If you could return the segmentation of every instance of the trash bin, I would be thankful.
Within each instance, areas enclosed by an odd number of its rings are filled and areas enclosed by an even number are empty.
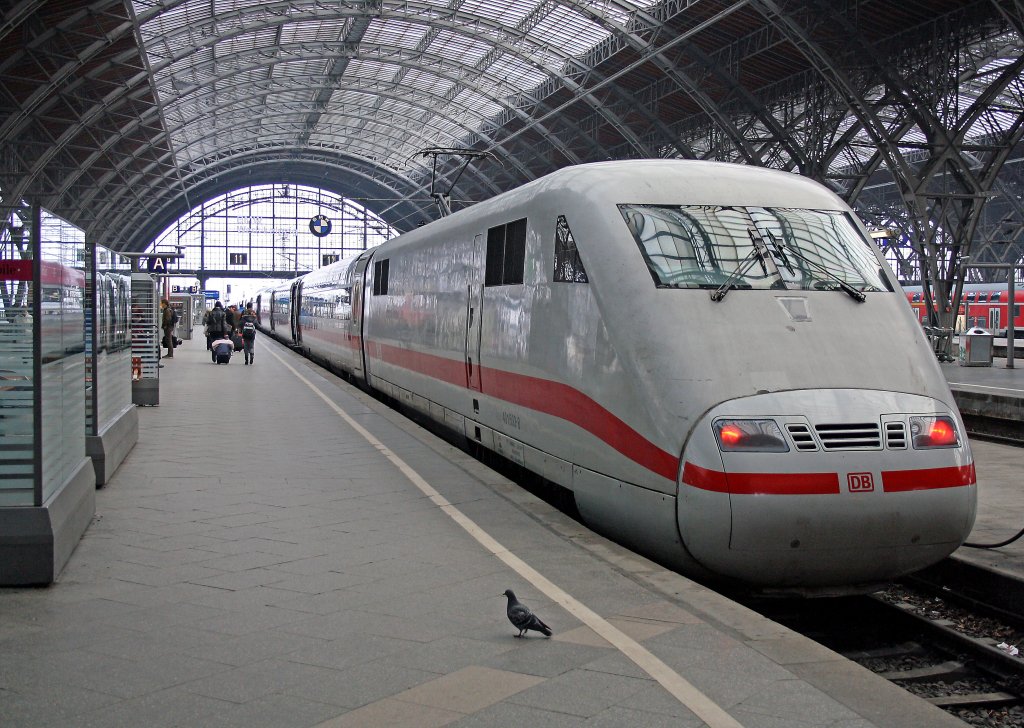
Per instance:
[[[964,366],[991,366],[993,361],[993,346],[994,334],[990,333],[984,329],[975,326],[963,334],[963,344],[960,348],[959,357],[959,365]]]

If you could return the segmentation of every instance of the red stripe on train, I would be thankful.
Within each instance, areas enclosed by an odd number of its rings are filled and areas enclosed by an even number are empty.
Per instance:
[[[482,368],[481,377],[483,394],[565,420],[589,432],[634,462],[669,480],[676,480],[680,460],[649,441],[623,421],[582,392],[562,383],[490,368]],[[382,361],[461,387],[467,387],[467,371],[465,362],[374,342],[367,345],[367,354],[378,352]]]
[[[916,470],[894,471],[882,471],[883,489],[887,492],[898,492],[968,486],[976,484],[977,480],[974,463],[964,466]]]
[[[702,489],[716,492],[749,495],[773,494],[779,495],[836,494],[840,492],[838,473],[727,473],[703,468],[687,461],[684,466],[682,479],[683,483]],[[967,466],[882,472],[884,492],[901,492],[966,486],[976,484],[975,469],[973,464]]]
[[[705,490],[726,493],[749,495],[815,495],[839,493],[839,481],[837,473],[751,473],[731,472],[727,473],[703,468],[687,461],[684,466],[682,480],[686,484]]]

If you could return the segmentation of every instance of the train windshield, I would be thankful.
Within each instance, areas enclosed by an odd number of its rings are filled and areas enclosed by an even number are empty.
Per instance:
[[[622,204],[619,208],[627,227],[638,245],[656,285],[665,288],[717,288],[725,284],[734,289],[828,290],[842,288],[864,292],[893,291],[868,243],[861,235],[847,213],[829,210],[701,205],[640,205]]]

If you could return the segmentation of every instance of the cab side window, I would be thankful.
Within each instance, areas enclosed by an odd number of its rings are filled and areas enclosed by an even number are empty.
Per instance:
[[[567,221],[564,215],[559,215],[556,222],[555,241],[555,256],[553,282],[561,282],[588,283],[588,278],[572,233]]]

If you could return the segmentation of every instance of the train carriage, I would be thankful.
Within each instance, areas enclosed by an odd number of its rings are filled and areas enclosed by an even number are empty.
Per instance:
[[[1014,296],[1015,301],[1012,310],[1009,305],[1009,289],[1007,283],[964,283],[957,318],[957,330],[964,331],[973,327],[979,327],[987,329],[998,336],[1006,336],[1008,325],[1012,315],[1015,337],[1024,337],[1024,283],[1015,285]],[[928,324],[927,307],[921,286],[908,286],[903,289],[919,321],[923,324]]]
[[[709,574],[760,587],[805,591],[863,587],[929,565],[959,547],[973,525],[976,493],[973,464],[960,417],[927,341],[888,267],[847,205],[826,189],[797,175],[725,164],[673,161],[635,161],[572,166],[298,280],[288,290],[293,309],[290,343],[573,492],[581,514],[592,526],[687,573]],[[347,305],[348,319],[334,315]]]

